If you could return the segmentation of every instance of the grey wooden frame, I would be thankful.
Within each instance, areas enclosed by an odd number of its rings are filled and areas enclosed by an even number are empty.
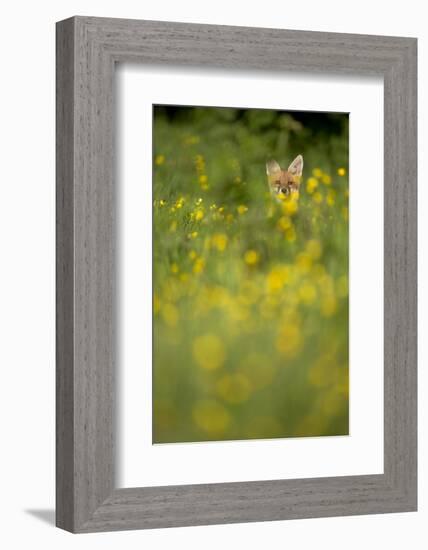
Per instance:
[[[346,515],[414,511],[417,507],[416,271],[417,267],[416,214],[417,106],[416,39],[408,38],[327,33],[81,17],[75,17],[57,23],[57,410],[56,483],[57,526],[73,532],[85,532]],[[384,272],[384,473],[376,475],[143,488],[116,488],[114,484],[115,438],[114,404],[115,388],[115,207],[113,106],[114,102],[114,69],[117,62],[197,66],[264,71],[334,72],[341,74],[380,75],[384,77],[384,224],[385,267]]]

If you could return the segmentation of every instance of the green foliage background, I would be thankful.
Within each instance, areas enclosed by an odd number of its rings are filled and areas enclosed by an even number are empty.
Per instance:
[[[156,106],[154,110],[154,184],[153,188],[154,284],[153,442],[168,442],[334,435],[348,434],[348,114],[285,112],[271,110]],[[298,153],[304,156],[304,168],[299,199],[278,202],[269,194],[264,163],[273,157],[285,169]]]

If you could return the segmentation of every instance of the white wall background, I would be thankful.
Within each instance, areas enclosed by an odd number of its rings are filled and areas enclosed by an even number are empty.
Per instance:
[[[256,524],[202,527],[73,536],[53,527],[54,488],[54,92],[54,22],[74,14],[329,31],[417,36],[419,40],[420,213],[428,202],[424,176],[428,169],[427,98],[428,32],[423,1],[407,0],[405,5],[383,1],[298,0],[294,3],[270,0],[252,3],[248,0],[204,2],[200,0],[159,0],[148,2],[102,0],[32,1],[15,0],[2,7],[0,35],[1,50],[0,123],[1,154],[0,237],[0,361],[2,377],[0,388],[0,456],[1,468],[0,503],[0,541],[4,548],[80,549],[115,548],[231,548],[235,546],[250,548],[268,547],[352,549],[381,545],[391,550],[406,547],[413,549],[425,548],[428,516],[428,493],[427,472],[423,465],[428,462],[427,429],[428,404],[423,397],[427,389],[427,375],[423,367],[428,358],[428,351],[421,335],[419,389],[420,509],[418,513],[408,514],[308,520]],[[425,235],[428,228],[426,216],[420,215],[420,281],[428,278]],[[420,335],[427,333],[426,287],[420,285]]]

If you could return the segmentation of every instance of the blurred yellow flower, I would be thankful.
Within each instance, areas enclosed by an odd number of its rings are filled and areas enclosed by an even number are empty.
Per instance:
[[[193,273],[198,274],[202,273],[204,270],[205,266],[205,262],[203,258],[199,258],[195,260],[193,267]]]
[[[335,190],[331,189],[330,188],[327,194],[326,201],[329,206],[334,206],[335,202],[336,194]]]
[[[317,293],[316,294],[316,289],[312,284],[308,283],[304,283],[299,289],[299,296],[303,303],[307,305],[310,305],[315,301]]]
[[[323,175],[322,173],[321,179],[322,183],[326,185],[331,185],[332,181],[332,179],[330,175],[324,173]]]
[[[285,232],[285,236],[286,240],[290,242],[294,242],[296,239],[296,232],[294,227],[292,226]]]
[[[248,207],[244,205],[239,205],[237,208],[237,210],[238,214],[242,215],[244,214],[248,211]]]
[[[314,168],[312,171],[313,176],[317,178],[321,178],[323,174],[322,170],[319,168]]]
[[[226,358],[226,353],[224,344],[218,336],[212,333],[208,333],[198,337],[194,340],[192,348],[194,360],[199,367],[206,370],[214,370],[222,367]]]
[[[308,193],[311,194],[313,193],[318,186],[318,180],[314,177],[309,177],[307,181],[307,186],[306,188]]]
[[[290,228],[292,224],[291,219],[287,216],[282,216],[278,221],[278,226],[281,230],[285,231]]]
[[[295,263],[300,273],[304,274],[308,273],[311,269],[312,265],[312,256],[306,252],[302,252],[297,255]]]
[[[192,411],[193,420],[198,427],[211,435],[215,435],[222,434],[227,428],[230,423],[230,416],[226,408],[220,403],[214,400],[202,400],[197,402]]]
[[[340,167],[339,169],[338,167],[337,174],[342,177],[346,175],[346,169],[342,167]]]
[[[193,239],[194,239],[198,236],[198,232],[196,231],[191,232],[189,235],[188,233],[188,238]]]
[[[171,303],[167,303],[162,306],[161,310],[161,314],[164,321],[167,325],[171,327],[175,327],[179,320],[179,314],[178,310],[175,305]]]
[[[199,208],[194,214],[194,219],[197,221],[199,221],[203,219],[204,217],[204,213],[203,209]]]
[[[319,204],[323,202],[323,197],[321,193],[317,191],[317,192],[314,193],[313,198],[314,202],[318,203]]]
[[[248,379],[244,374],[238,373],[226,374],[217,382],[216,387],[217,394],[225,401],[234,404],[242,403],[250,398],[251,392],[251,385]]]
[[[267,276],[267,288],[269,292],[275,292],[281,290],[285,284],[286,284],[290,281],[291,273],[290,267],[287,265],[278,265],[271,270]]]
[[[320,387],[327,387],[334,384],[338,376],[338,370],[334,353],[325,353],[316,360],[309,370],[308,375],[308,380],[312,385]]]
[[[161,207],[165,205],[166,205],[166,201],[162,199],[159,201],[159,203]]]
[[[251,266],[256,265],[259,261],[259,256],[258,252],[252,249],[250,249],[245,252],[244,256],[244,260],[247,265]]]
[[[174,262],[174,263],[171,264],[171,272],[175,274],[179,272],[179,268],[178,264]]]
[[[263,355],[255,352],[252,352],[243,358],[239,365],[239,372],[242,372],[248,379],[251,385],[255,389],[261,389],[271,384],[276,373],[277,369],[273,363],[272,363],[270,354]]]
[[[212,236],[211,240],[212,246],[218,250],[218,251],[222,252],[226,249],[228,242],[228,238],[226,234],[222,233],[217,233]]]
[[[269,296],[263,300],[260,304],[259,308],[260,314],[263,318],[267,319],[271,319],[275,317],[277,312],[277,304],[278,306],[277,300],[273,300],[272,297],[273,296]]]
[[[163,164],[164,164],[165,160],[165,156],[162,154],[158,154],[155,158],[155,163],[158,167],[159,166]]]
[[[204,159],[202,155],[199,154],[195,156],[195,160],[194,160],[197,172],[200,173],[202,173],[205,169],[205,163]]]
[[[153,311],[155,315],[160,311],[161,306],[161,302],[157,294],[155,293],[154,292],[153,299]]]
[[[327,293],[323,298],[321,302],[321,313],[324,317],[328,318],[332,316],[336,313],[337,309],[337,301],[335,295],[331,293]]]
[[[207,175],[205,174],[201,174],[199,177],[199,182],[200,184],[204,184],[207,183],[208,179]]]
[[[311,256],[311,258],[315,260],[319,259],[322,253],[322,247],[320,241],[315,239],[312,239],[307,241],[305,248],[307,253]]]
[[[296,356],[300,350],[302,346],[302,336],[299,327],[295,325],[290,323],[282,326],[278,334],[276,342],[276,347],[280,353],[289,358]]]
[[[197,255],[196,251],[192,250],[188,253],[189,259],[194,260],[197,256]]]
[[[248,319],[250,314],[249,309],[242,304],[240,304],[238,300],[231,300],[227,309],[230,319],[235,322],[238,321],[244,321]]]
[[[282,203],[282,208],[284,213],[290,215],[291,215],[295,214],[298,210],[298,201],[296,195],[295,197],[291,196],[290,198],[285,199]]]
[[[242,304],[247,305],[251,305],[255,303],[259,298],[261,293],[261,289],[259,287],[254,281],[246,279],[242,282],[238,299]]]
[[[178,209],[182,208],[183,205],[185,201],[184,197],[179,197],[181,198],[178,198],[175,204],[175,208]]]

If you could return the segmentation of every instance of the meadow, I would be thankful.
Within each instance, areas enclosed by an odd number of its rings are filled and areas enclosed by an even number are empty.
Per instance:
[[[267,110],[244,110],[228,108],[188,108],[154,106],[153,255],[153,443],[240,439],[348,435],[349,405],[348,354],[348,116],[344,114],[282,112]],[[298,201],[292,197],[280,202],[273,199],[268,189],[265,163],[274,157],[284,169],[300,153],[305,159]]]

